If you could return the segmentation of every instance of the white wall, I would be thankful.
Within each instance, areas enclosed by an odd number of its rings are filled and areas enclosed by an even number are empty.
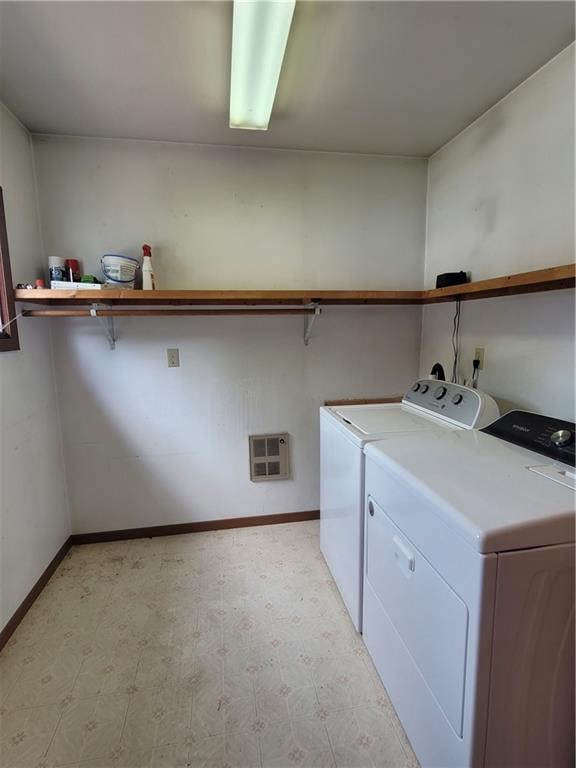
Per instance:
[[[154,245],[155,267],[160,288],[388,288],[418,288],[421,284],[424,220],[426,161],[314,152],[244,149],[154,142],[91,140],[37,136],[34,140],[38,167],[44,242],[47,254],[80,258],[87,269],[98,270],[101,254],[111,251],[139,255],[142,242]]]
[[[302,342],[302,317],[151,319],[122,319],[118,329],[120,336],[116,351],[110,352],[103,337],[87,321],[60,321],[56,351],[74,531],[78,532],[318,509],[318,409],[324,399],[345,396],[375,396],[404,391],[417,372],[420,320],[417,307],[325,309],[307,349]],[[289,431],[292,442],[293,480],[254,484],[249,481],[248,434]],[[166,367],[166,347],[179,347],[182,367],[173,370]]]
[[[403,392],[417,373],[420,336],[419,307],[326,308],[308,348],[303,347],[303,317],[149,319],[121,320],[117,349],[112,353],[91,321],[58,321],[56,356],[73,526],[75,532],[318,509],[318,409],[325,398],[375,396]],[[45,252],[79,257],[95,269],[99,255],[110,248],[135,253],[144,240],[154,244],[161,287],[241,288],[354,287],[419,286],[424,245],[426,163],[421,161],[302,152],[263,151],[151,143],[35,138]],[[249,481],[248,434],[288,430],[292,438],[293,480],[254,484]],[[166,347],[181,349],[181,369],[166,368]]]
[[[574,48],[573,44],[437,153],[429,160],[428,210],[425,276],[426,286],[433,286],[436,273],[461,269],[471,271],[473,280],[573,262],[574,258]],[[479,385],[499,399],[504,409],[515,405],[573,420],[574,416],[574,291],[566,291],[463,303],[462,338],[462,375],[469,375],[475,345],[486,347],[486,361]],[[421,373],[427,372],[437,359],[451,369],[451,343],[453,305],[431,305],[423,310]]]
[[[568,263],[574,259],[574,44],[545,66],[433,156],[429,162],[428,215],[425,274],[426,286],[433,287],[437,273],[462,269],[472,273],[472,278],[477,280],[504,274]]]
[[[516,407],[574,421],[574,290],[563,291],[462,302],[461,343],[461,375],[467,377],[471,375],[473,354],[476,346],[485,348],[485,369],[480,373],[479,386],[496,397],[503,412]],[[438,360],[442,361],[449,379],[452,362],[450,339],[454,309],[453,304],[425,306],[423,316],[423,342],[421,362],[421,374],[429,372],[433,363]]]
[[[69,535],[69,522],[51,354],[50,331],[48,324],[19,321],[21,351],[0,352],[0,628],[4,625]],[[3,188],[13,277],[15,282],[32,280],[40,274],[42,258],[31,142],[28,133],[6,109],[0,105],[0,184]]]

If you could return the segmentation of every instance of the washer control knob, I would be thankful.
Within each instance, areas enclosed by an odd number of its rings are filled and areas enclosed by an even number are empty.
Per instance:
[[[429,389],[429,385],[425,384],[424,383],[421,387],[421,391],[422,393],[426,393]]]
[[[550,439],[553,445],[557,447],[562,447],[568,444],[572,441],[573,437],[573,433],[569,430],[561,429],[556,431],[551,435]]]
[[[438,386],[434,392],[434,395],[435,399],[440,400],[446,395],[447,389],[445,386]]]
[[[370,501],[368,505],[368,508],[370,516],[374,516],[374,506],[372,501]]]
[[[463,395],[459,393],[458,393],[453,396],[452,401],[453,404],[457,405],[461,403],[463,399]]]
[[[420,383],[416,382],[412,387],[412,391],[415,392],[419,391],[420,387]]]

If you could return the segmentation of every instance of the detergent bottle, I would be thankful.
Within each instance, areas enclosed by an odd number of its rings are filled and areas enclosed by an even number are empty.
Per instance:
[[[146,244],[142,246],[143,255],[142,268],[142,290],[155,290],[155,281],[152,263],[152,259],[151,246]]]

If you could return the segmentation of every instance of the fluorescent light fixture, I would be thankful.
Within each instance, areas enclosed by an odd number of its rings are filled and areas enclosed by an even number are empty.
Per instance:
[[[230,108],[230,128],[267,130],[274,101],[296,0],[234,0]]]

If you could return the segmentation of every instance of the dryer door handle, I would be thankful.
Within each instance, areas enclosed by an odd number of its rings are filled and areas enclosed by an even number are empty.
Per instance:
[[[415,571],[415,555],[401,539],[396,535],[393,536],[394,552],[394,556],[399,567],[404,572],[406,576],[410,576]]]

